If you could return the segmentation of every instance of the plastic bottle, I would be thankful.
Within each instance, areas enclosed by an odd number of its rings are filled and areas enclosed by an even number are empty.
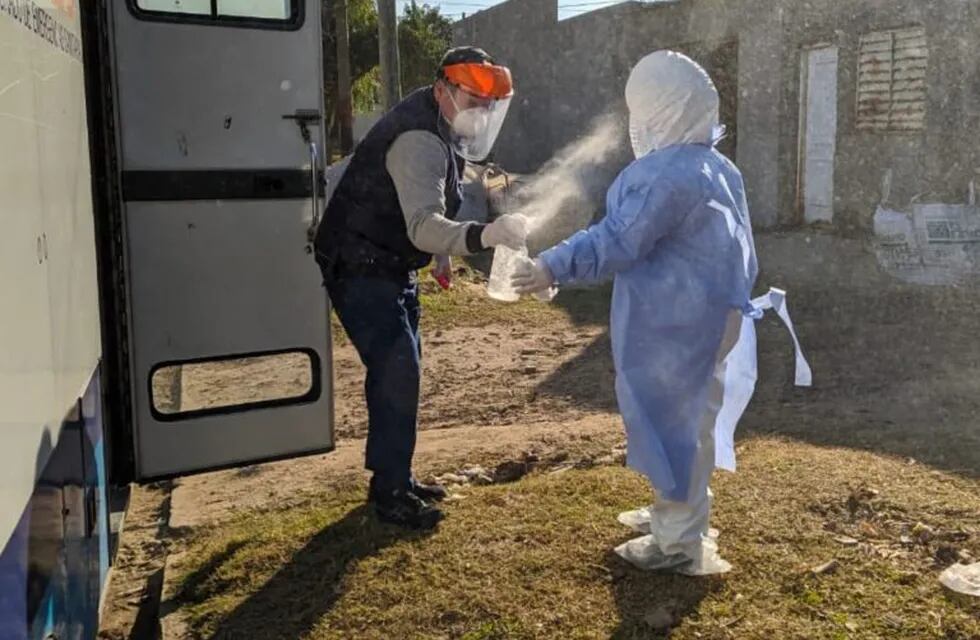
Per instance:
[[[526,245],[517,250],[514,250],[504,246],[499,246],[494,249],[494,257],[491,266],[487,289],[488,295],[494,299],[507,302],[515,302],[519,300],[520,296],[511,285],[511,279],[517,267],[521,262],[531,260]],[[550,289],[533,294],[536,299],[543,301],[551,301],[557,293],[557,287],[551,287]],[[512,214],[523,222],[526,228],[528,222],[526,216],[519,214]]]
[[[494,249],[494,256],[490,272],[487,288],[488,295],[494,299],[507,302],[516,302],[521,296],[512,288],[510,280],[520,260],[528,257],[527,249],[515,250],[503,246],[499,246]]]
[[[514,250],[501,246],[494,249],[494,257],[491,267],[487,290],[488,295],[494,299],[507,302],[517,302],[521,296],[511,287],[511,278],[516,268],[521,261],[530,260],[527,248],[523,247],[519,250]],[[537,292],[533,294],[536,299],[549,303],[557,293],[557,287],[552,287],[547,290]]]

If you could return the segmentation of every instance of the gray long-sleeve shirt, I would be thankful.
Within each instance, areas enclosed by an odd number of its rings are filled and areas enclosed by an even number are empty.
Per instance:
[[[421,251],[439,255],[468,255],[472,252],[467,244],[467,235],[476,223],[459,223],[445,218],[446,206],[444,193],[448,161],[445,144],[439,137],[429,131],[413,130],[401,134],[390,147],[386,156],[386,167],[395,185],[410,241]]]

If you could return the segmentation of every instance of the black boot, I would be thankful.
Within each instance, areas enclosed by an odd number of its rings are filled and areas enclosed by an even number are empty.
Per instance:
[[[381,491],[372,488],[369,496],[374,505],[377,516],[382,522],[414,529],[433,529],[443,517],[443,513],[438,509],[429,505],[425,501],[410,490]]]
[[[417,496],[427,503],[439,502],[443,500],[448,496],[448,492],[442,485],[436,484],[423,484],[412,478],[409,490]],[[376,502],[378,491],[378,484],[373,476],[369,484],[368,501],[372,503]]]
[[[447,490],[442,486],[438,484],[424,484],[419,482],[413,478],[411,488],[411,492],[428,503],[443,501],[448,495]]]

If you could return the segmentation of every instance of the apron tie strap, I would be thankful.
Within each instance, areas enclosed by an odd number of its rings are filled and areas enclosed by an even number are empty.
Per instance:
[[[767,293],[754,299],[749,303],[750,309],[747,314],[757,321],[766,310],[774,310],[788,330],[793,340],[795,352],[795,385],[801,387],[812,387],[812,371],[804,355],[786,304],[786,291],[773,287]]]

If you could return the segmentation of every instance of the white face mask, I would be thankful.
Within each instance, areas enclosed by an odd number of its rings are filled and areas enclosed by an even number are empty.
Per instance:
[[[499,133],[511,101],[509,97],[492,101],[486,106],[473,107],[461,110],[451,91],[449,97],[457,111],[450,124],[452,148],[462,157],[470,161],[482,161],[488,156]]]
[[[473,140],[477,138],[480,133],[488,128],[489,120],[489,114],[486,108],[477,107],[464,110],[458,110],[452,121],[451,126],[454,134],[465,140]]]

